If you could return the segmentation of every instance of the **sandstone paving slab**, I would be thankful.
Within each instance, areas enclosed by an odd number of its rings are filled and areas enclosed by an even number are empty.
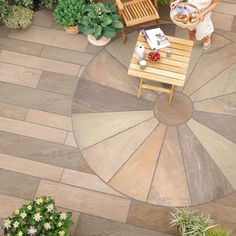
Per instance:
[[[148,198],[148,202],[153,204],[160,205],[183,206],[187,206],[191,205],[191,201],[190,197],[185,170],[183,163],[182,155],[178,138],[177,128],[173,127],[168,127],[165,138],[158,162]]]
[[[214,11],[212,15],[212,21],[215,28],[218,29],[229,31],[231,31],[233,21],[234,17],[233,15],[230,15]]]
[[[87,161],[82,157],[80,159],[79,166],[78,170],[81,172],[85,172],[86,173],[95,175],[95,174],[94,170],[90,167]]]
[[[63,144],[66,138],[67,133],[66,131],[53,128],[35,124],[30,123],[13,119],[8,118],[0,116],[0,130],[7,132],[18,134],[31,137],[53,142]]]
[[[27,113],[28,109],[27,109],[23,107],[10,104],[2,102],[0,102],[0,115],[3,116],[19,120],[24,120]]]
[[[225,37],[219,34],[216,33],[215,32],[211,38],[211,46],[207,51],[207,53],[213,53],[215,51],[227,46],[227,45],[231,43],[231,41]],[[203,46],[202,43],[201,45]]]
[[[95,175],[67,169],[66,168],[61,179],[61,181],[62,183],[71,185],[87,189],[89,189],[100,192],[107,193],[112,195],[121,196],[125,197],[113,189],[108,185],[105,183]]]
[[[73,116],[72,121],[73,119],[73,126],[76,139],[78,145],[81,150],[89,147],[108,138],[140,123],[149,119],[153,117],[153,113],[152,109],[147,111],[138,111],[116,112],[112,112],[90,113],[81,113]]]
[[[229,45],[216,51],[212,53],[206,53],[202,56],[194,70],[194,71],[189,79],[186,84],[183,91],[188,95],[189,95],[194,92],[207,83],[215,77],[226,70],[229,66],[233,65],[236,61],[236,49],[235,45]],[[210,91],[214,91],[212,88]]]
[[[57,93],[72,96],[78,80],[78,79],[79,78],[67,75],[64,75],[52,72],[44,71],[43,71],[41,75],[40,80],[37,86],[38,89],[42,89],[43,90]]]
[[[233,192],[233,193],[229,195],[224,198],[216,200],[216,203],[219,204],[227,206],[235,207],[236,205],[236,191]]]
[[[79,220],[76,231],[75,236],[102,236],[106,235],[113,236],[144,236],[142,235],[149,236],[167,236],[167,234],[151,230],[148,230],[143,228],[130,225],[119,222],[112,221],[84,214],[81,214]]]
[[[187,126],[183,125],[184,126],[179,127],[179,136],[182,149],[184,163],[192,204],[193,205],[197,205],[205,202],[209,202],[218,198],[221,198],[227,195],[233,191],[231,186],[220,170],[209,155],[202,145],[196,138]],[[198,190],[201,189],[201,191]]]
[[[11,38],[19,39],[27,41],[46,45],[56,47],[74,50],[75,51],[81,51],[85,52],[87,47],[88,43],[87,37],[81,34],[75,35],[68,34],[64,31],[59,30],[51,28],[36,26],[32,26],[23,31],[11,31],[8,36]]]
[[[194,106],[195,110],[209,112],[220,114],[231,115],[236,115],[236,93],[231,93],[233,94],[229,94],[217,97],[204,100],[197,102],[194,103]]]
[[[39,56],[42,49],[42,45],[37,44],[20,40],[13,39],[4,37],[0,37],[0,48],[3,49],[18,52],[32,55]]]
[[[151,133],[155,127],[158,123],[155,117],[149,120],[131,128],[120,133],[114,136],[87,149],[82,152],[83,156],[87,161],[91,167],[98,175],[100,177],[107,182],[112,178],[112,177],[119,169],[128,159],[144,141]],[[129,141],[132,140],[132,142]],[[129,143],[129,145],[126,144]]]
[[[72,109],[72,114],[80,113],[85,112],[101,112],[124,111],[129,111],[148,110],[153,108],[153,102],[143,99],[138,99],[136,95],[135,96],[106,86],[100,85],[91,81],[87,79],[81,78],[78,83],[73,100]]]
[[[228,14],[232,15],[236,15],[236,4],[231,3],[219,2],[219,3],[214,10],[214,12],[218,12],[223,13],[227,15]]]
[[[65,146],[66,145],[73,147],[77,147],[76,141],[74,136],[73,132],[68,132],[65,142]]]
[[[6,154],[17,157],[40,162],[61,167],[78,170],[79,166],[79,162],[81,155],[78,149],[67,146],[49,142],[24,136],[18,135],[0,131],[0,152]]]
[[[12,156],[0,153],[0,168],[3,169],[12,171],[41,178],[57,181],[60,181],[63,172],[63,168],[50,165],[39,162],[29,160]]]
[[[10,30],[7,26],[3,25],[1,25],[0,28],[0,36],[3,37],[7,37],[8,34]]]
[[[124,66],[112,56],[108,53],[104,51],[103,51],[97,55],[94,59],[87,67],[85,71],[85,75],[89,77],[89,79],[93,81],[103,85],[106,86],[137,96],[137,93],[139,84],[139,80],[135,78],[128,75],[127,68]],[[156,99],[156,95],[151,91],[147,90],[143,93],[142,97],[149,100],[153,101]],[[112,70],[108,69],[112,67]],[[98,73],[98,69],[99,67],[99,71]]]
[[[63,61],[70,63],[82,65],[86,65],[93,59],[93,55],[87,53],[75,51],[59,48],[47,46],[43,46],[43,48],[41,52],[41,56],[47,58]]]
[[[192,119],[187,123],[190,128],[194,134],[201,143],[206,150],[217,165],[224,175],[234,189],[236,188],[236,174],[235,170],[236,166],[235,158],[236,148],[236,144],[219,134],[198,122]]]
[[[109,182],[112,187],[129,196],[138,200],[146,201],[147,197],[148,197],[149,191],[157,162],[159,158],[159,155],[166,130],[166,126],[160,123],[153,131],[149,137],[148,137],[131,157],[119,170],[113,177]]]
[[[226,115],[214,114],[206,112],[195,111],[193,115],[193,118],[199,122],[210,128],[223,136],[228,139],[235,143],[236,143],[236,116],[230,116]]]
[[[3,50],[0,55],[0,61],[3,62],[15,64],[17,65],[30,67],[36,69],[42,70],[59,73],[67,75],[76,76],[78,75],[80,67],[79,65],[72,64],[55,60],[39,57],[28,55],[10,51]]]
[[[35,10],[34,15],[32,20],[32,24],[35,25],[49,27],[52,25],[53,17],[53,12],[49,10],[43,9],[44,10],[36,11]]]
[[[0,72],[1,74],[0,81],[10,83],[24,86],[34,88],[36,88],[40,78],[42,72],[39,70],[29,68],[15,65],[10,64],[6,63],[1,63],[0,61]]]
[[[89,43],[86,50],[86,53],[94,54],[95,55],[102,50],[103,50],[104,47],[102,46],[98,46],[100,47],[90,44],[92,43]]]
[[[56,205],[64,208],[73,210],[94,215],[118,221],[125,222],[127,217],[128,212],[130,203],[130,200],[123,198],[93,191],[87,190],[53,182],[44,180],[41,180],[37,193],[37,195],[49,195],[53,197],[56,201]]]
[[[236,63],[233,64],[233,65],[228,68],[223,72],[217,76],[212,80],[204,86],[191,95],[191,100],[192,98],[193,102],[200,101],[206,99],[212,98],[236,92],[236,82],[235,78],[236,68]]]
[[[52,113],[42,111],[33,109],[29,109],[25,118],[25,122],[26,121],[33,123],[56,128],[69,131],[72,131],[72,124],[71,117],[67,116],[64,116]]]
[[[31,108],[35,109],[67,116],[71,115],[71,104],[72,98],[68,96],[45,91],[36,89],[33,89],[22,86],[0,82],[0,101],[3,102],[25,107],[26,108]]]
[[[231,30],[232,32],[236,33],[236,16],[234,16],[234,17]]]
[[[0,193],[0,203],[1,207],[0,216],[2,218],[6,218],[12,214],[15,210],[19,209],[22,205],[27,204],[28,204],[29,200],[28,200],[21,198],[13,196],[11,196],[3,194]]]
[[[231,41],[235,43],[236,43],[236,32],[231,32],[223,30],[216,29],[215,32],[221,35]],[[233,27],[232,30],[233,31],[234,31]]]
[[[127,41],[124,45],[120,37],[117,39],[107,46],[106,45],[106,50],[115,58],[122,64],[127,68],[128,68],[132,57],[137,40],[138,36],[138,32],[136,31],[133,32],[128,34],[127,37]]]
[[[40,180],[39,178],[34,177],[6,170],[2,169],[0,169],[0,182],[1,184],[0,193],[10,195],[17,197],[33,200],[35,196]]]

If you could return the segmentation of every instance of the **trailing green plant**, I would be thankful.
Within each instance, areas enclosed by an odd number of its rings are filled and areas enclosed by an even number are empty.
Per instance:
[[[33,9],[33,0],[15,0],[13,1],[15,5],[25,7],[31,9]]]
[[[82,32],[88,35],[92,35],[98,40],[104,36],[107,38],[113,38],[116,34],[116,33],[121,31],[123,29],[123,25],[120,20],[120,18],[116,11],[116,6],[112,3],[102,4],[104,3],[98,2],[100,3],[91,4],[86,7],[85,13],[82,19],[80,27],[81,32]]]
[[[81,21],[82,15],[85,10],[85,1],[83,0],[59,0],[57,5],[54,11],[54,18],[57,23],[65,27],[73,26],[78,24]]]
[[[9,13],[9,8],[7,2],[4,0],[0,0],[0,23]]]
[[[32,203],[31,201],[28,205],[23,205],[21,208],[16,210],[11,216],[4,220],[3,226],[4,230],[4,234],[8,236],[27,236],[25,235],[34,236],[38,235],[41,236],[69,236],[68,230],[72,223],[71,216],[73,215],[69,212],[60,212],[56,210],[54,201],[50,196],[46,196],[36,198]]]
[[[207,231],[207,236],[230,236],[231,234],[231,230],[226,228],[220,227],[216,227],[214,228],[213,228]]]
[[[3,23],[8,27],[12,29],[17,29],[21,28],[24,29],[28,27],[31,23],[31,22],[33,15],[33,11],[31,10],[20,6],[12,5],[13,6],[9,6],[9,14],[3,19]]]
[[[207,217],[201,214],[202,215],[197,215],[195,211],[191,211],[187,209],[175,209],[175,211],[171,213],[172,217],[171,224],[172,227],[175,226],[177,227],[180,233],[180,235],[185,236],[207,236],[207,234],[208,230],[216,226],[214,225],[213,224],[213,220],[210,219],[210,217]]]

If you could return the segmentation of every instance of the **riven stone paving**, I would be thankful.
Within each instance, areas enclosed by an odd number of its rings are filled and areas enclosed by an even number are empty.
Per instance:
[[[213,19],[216,30],[212,38],[212,47],[207,51],[203,51],[201,43],[197,43],[193,50],[188,73],[188,80],[183,88],[176,88],[180,94],[185,94],[193,103],[193,114],[185,122],[172,126],[158,119],[153,112],[155,99],[166,96],[150,91],[144,91],[142,99],[137,99],[138,79],[127,75],[127,70],[137,37],[137,31],[129,32],[127,44],[123,46],[119,34],[107,47],[97,47],[90,45],[84,35],[68,35],[53,19],[51,11],[43,10],[35,13],[32,25],[26,31],[8,29],[4,26],[0,26],[0,190],[0,223],[16,209],[36,196],[50,194],[56,199],[56,205],[73,213],[74,226],[70,230],[71,235],[93,236],[98,235],[130,235],[164,236],[177,233],[175,228],[169,228],[170,212],[175,206],[185,206],[211,216],[221,225],[230,227],[236,235],[236,203],[235,190],[236,184],[235,167],[235,117],[236,113],[234,80],[236,56],[235,0],[223,0],[213,13]],[[161,27],[166,34],[187,38],[187,31],[174,26],[169,20],[169,9],[160,7]]]

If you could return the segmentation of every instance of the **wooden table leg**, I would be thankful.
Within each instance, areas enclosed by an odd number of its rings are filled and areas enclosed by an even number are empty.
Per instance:
[[[141,95],[141,91],[143,82],[143,78],[140,78],[140,82],[138,92],[138,97],[139,99]]]
[[[174,85],[171,85],[171,88],[169,96],[169,105],[171,103],[173,95],[174,87]]]

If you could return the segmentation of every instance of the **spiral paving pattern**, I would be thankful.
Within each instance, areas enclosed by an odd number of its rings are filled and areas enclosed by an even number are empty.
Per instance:
[[[213,47],[207,53],[203,53],[200,45],[194,48],[188,73],[188,80],[183,88],[178,88],[174,95],[172,103],[169,107],[166,94],[157,94],[152,91],[143,90],[141,99],[137,99],[138,80],[127,75],[127,68],[134,48],[137,33],[135,32],[130,35],[127,45],[123,46],[120,39],[118,39],[99,52],[92,62],[88,65],[76,89],[72,108],[73,116],[73,125],[77,143],[84,157],[95,172],[102,180],[121,193],[135,199],[158,205],[173,206],[189,206],[211,201],[226,196],[236,188],[236,144],[236,131],[235,127],[236,119],[236,82],[235,78],[236,66],[236,46],[228,40],[216,34],[213,37]]]

